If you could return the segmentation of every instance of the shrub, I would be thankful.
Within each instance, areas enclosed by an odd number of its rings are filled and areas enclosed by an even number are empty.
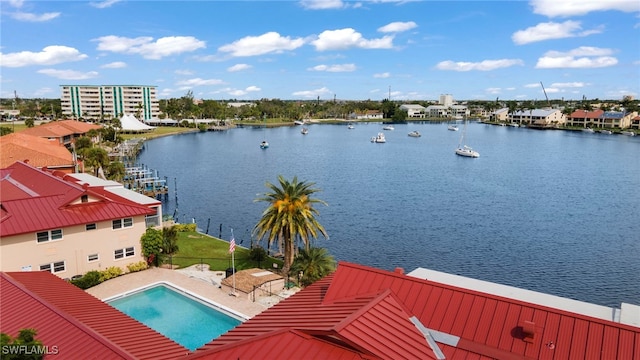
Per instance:
[[[84,290],[97,285],[101,283],[101,272],[93,270],[88,272],[78,279],[69,281],[73,284]]]
[[[127,265],[129,272],[136,272],[144,270],[148,268],[148,266],[147,262],[143,261],[139,261],[141,262],[134,263]]]
[[[177,232],[195,232],[197,229],[197,224],[195,223],[191,223],[187,224],[177,224],[173,226],[175,227]]]
[[[123,274],[123,270],[120,267],[114,266],[106,269],[100,273],[100,282],[102,282],[119,276]]]

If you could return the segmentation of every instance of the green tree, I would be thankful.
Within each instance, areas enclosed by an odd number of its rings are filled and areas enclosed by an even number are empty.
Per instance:
[[[265,184],[271,191],[254,201],[262,201],[270,204],[264,211],[260,220],[255,226],[253,232],[259,240],[267,236],[269,246],[276,241],[284,247],[284,258],[283,273],[287,274],[293,261],[295,248],[294,239],[298,238],[304,245],[305,249],[309,248],[311,239],[317,238],[320,233],[326,238],[328,237],[324,227],[317,221],[316,217],[319,213],[313,205],[318,204],[327,204],[323,201],[310,196],[321,190],[314,188],[315,183],[300,181],[295,176],[291,182],[280,175],[278,176],[279,186],[268,182]]]
[[[121,182],[124,178],[126,171],[125,166],[122,162],[118,161],[112,161],[107,165],[106,170],[106,175],[107,179],[116,181]]]
[[[141,239],[141,243],[142,253],[145,258],[150,265],[153,264],[158,265],[162,263],[164,242],[163,231],[155,229],[150,227],[146,229],[146,232],[142,235]]]
[[[0,136],[2,136],[13,133],[13,130],[9,127],[4,126],[0,126]]]
[[[291,274],[299,277],[301,287],[302,286],[307,286],[336,270],[336,262],[334,259],[325,248],[312,247],[308,249],[300,249],[291,266]]]
[[[179,250],[177,243],[178,236],[178,232],[176,227],[174,224],[173,226],[164,228],[162,233],[163,237],[163,253],[168,254],[173,254]]]
[[[24,123],[25,123],[25,125],[29,128],[33,128],[35,125],[34,119],[32,118],[27,118]]]
[[[37,329],[29,328],[19,330],[19,335],[14,338],[5,333],[0,333],[0,347],[2,350],[2,360],[9,360],[17,359],[24,360],[39,360],[44,358],[44,353],[39,355],[38,351],[34,351],[34,347],[42,347],[43,343],[39,340],[34,339],[37,333]],[[21,346],[25,346],[28,351],[18,351]],[[15,351],[10,350],[11,347],[16,347]]]
[[[76,154],[83,158],[85,153],[90,149],[93,147],[93,143],[91,139],[89,137],[85,136],[81,136],[75,140],[74,145],[75,150]]]
[[[109,160],[108,153],[104,149],[97,147],[93,147],[86,150],[84,154],[85,165],[89,167],[93,168],[93,172],[95,176],[98,176],[98,172],[100,167],[106,167],[110,162],[110,158]]]

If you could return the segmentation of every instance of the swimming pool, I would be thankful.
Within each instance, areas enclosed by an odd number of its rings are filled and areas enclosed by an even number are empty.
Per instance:
[[[105,300],[108,304],[193,351],[239,325],[242,321],[241,317],[233,314],[220,307],[214,308],[214,304],[207,304],[196,296],[167,283],[158,283],[132,292]]]

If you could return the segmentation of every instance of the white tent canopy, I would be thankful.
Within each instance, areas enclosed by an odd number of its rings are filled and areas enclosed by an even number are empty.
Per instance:
[[[121,127],[122,131],[127,132],[144,132],[149,131],[155,129],[155,127],[147,125],[140,121],[134,116],[129,114],[130,115],[125,115],[121,117],[120,121],[121,123]]]

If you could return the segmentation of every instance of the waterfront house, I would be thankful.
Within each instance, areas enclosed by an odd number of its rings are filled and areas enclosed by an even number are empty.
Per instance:
[[[355,118],[359,120],[382,120],[384,116],[384,115],[381,111],[377,110],[367,110],[363,112],[359,112],[355,113]]]
[[[550,109],[539,109],[519,110],[508,114],[508,121],[512,123],[516,123],[520,125],[526,125],[532,127],[545,128],[549,128],[557,126],[563,126],[566,122],[566,116],[558,109]]]
[[[604,114],[604,111],[600,109],[592,111],[579,109],[568,115],[566,125],[569,126],[581,127],[582,128],[593,127],[598,120],[598,118]]]
[[[62,120],[60,121],[54,121],[23,130],[21,133],[47,139],[52,141],[56,141],[65,146],[70,147],[78,137],[83,136],[91,130],[97,130],[101,129],[101,126],[94,124],[72,120]],[[95,143],[98,139],[93,139]]]
[[[492,112],[490,116],[490,121],[495,122],[506,122],[508,119],[509,112],[509,108],[502,108]]]
[[[632,118],[630,128],[636,130],[640,130],[640,116],[636,115],[636,116]]]
[[[87,174],[69,174],[44,168],[39,169],[23,162],[16,162],[10,166],[0,170],[0,271],[48,271],[62,278],[69,278],[94,270],[102,270],[115,266],[126,270],[127,265],[145,260],[141,253],[140,238],[149,226],[161,226],[161,205],[159,201],[128,190],[119,184],[102,180]]]
[[[400,110],[406,111],[409,119],[416,118],[426,118],[427,116],[427,111],[425,107],[421,105],[415,104],[404,104],[399,107]]]
[[[69,149],[61,144],[57,141],[26,134],[21,132],[4,135],[0,139],[0,169],[5,168],[18,161],[22,161],[38,168],[46,167],[50,169],[62,171],[68,173],[76,172],[76,159]]]

